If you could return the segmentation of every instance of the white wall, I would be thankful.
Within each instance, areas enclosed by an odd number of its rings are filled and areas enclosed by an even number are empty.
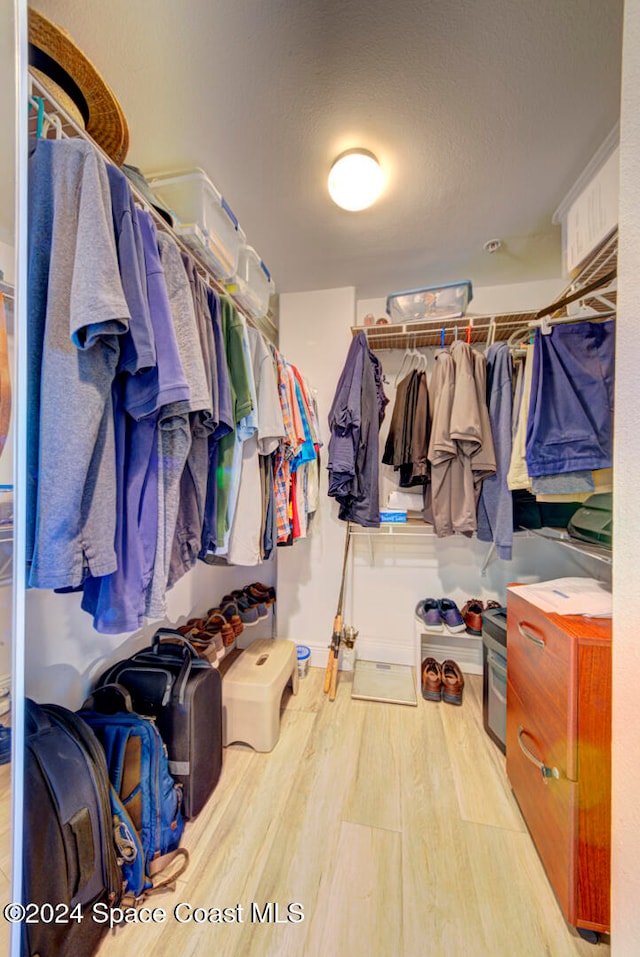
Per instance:
[[[109,663],[114,662],[149,644],[152,635],[161,624],[175,627],[217,605],[224,594],[257,580],[270,585],[275,584],[275,563],[273,559],[257,567],[225,566],[209,566],[199,561],[167,594],[167,617],[161,621],[151,621],[138,631],[129,635],[109,636],[99,634],[93,629],[90,616],[80,608],[80,594],[56,594],[49,591],[32,590],[27,593],[26,612],[27,616],[25,656],[26,694],[39,702],[54,701],[76,710],[85,698],[93,682]],[[237,643],[243,647],[255,638],[272,636],[272,614],[267,618],[245,629]]]
[[[607,575],[607,568],[533,536],[516,538],[513,562],[493,560],[482,574],[490,545],[458,536],[442,541],[428,534],[431,527],[425,526],[426,535],[417,539],[360,535],[353,538],[345,591],[344,620],[359,629],[358,650],[359,657],[399,663],[414,663],[414,609],[422,597],[451,597],[461,606],[470,597],[505,601],[506,585],[513,580],[530,581],[567,574]],[[290,360],[298,363],[318,390],[321,429],[325,430],[320,520],[312,529],[310,538],[278,553],[279,617],[279,635],[311,645],[314,664],[324,665],[337,604],[344,543],[344,526],[337,518],[337,504],[327,496],[326,457],[328,437],[327,415],[351,339],[349,326],[354,322],[353,289],[282,295],[280,301],[280,346]],[[548,303],[563,287],[562,279],[553,282],[524,284],[517,290],[500,287],[478,290],[478,298],[490,309],[536,309]],[[385,391],[391,400],[379,437],[383,445],[393,408],[394,379],[403,354],[386,350],[380,354],[386,377]],[[381,505],[394,482],[392,469],[381,466]],[[362,315],[381,300],[357,304],[357,315]]]
[[[280,348],[287,359],[299,367],[315,390],[323,439],[319,513],[315,516],[309,538],[298,541],[292,547],[278,548],[278,617],[279,635],[311,646],[314,651],[313,664],[324,665],[337,604],[344,543],[344,524],[338,521],[334,503],[327,496],[327,453],[328,433],[327,418],[337,382],[351,339],[350,327],[355,313],[355,289],[349,288],[317,292],[280,295]]]
[[[640,510],[638,504],[638,470],[640,466],[640,431],[635,411],[638,404],[638,370],[640,366],[640,341],[638,337],[638,304],[640,300],[640,88],[640,4],[636,1],[625,3],[621,128],[619,249],[618,268],[619,284],[616,341],[616,411],[614,453],[615,503],[613,693],[612,920],[612,956],[617,957],[635,957],[640,948],[640,867],[640,736],[638,732],[638,692],[640,688],[640,647],[636,609],[638,600],[638,559],[640,535]]]

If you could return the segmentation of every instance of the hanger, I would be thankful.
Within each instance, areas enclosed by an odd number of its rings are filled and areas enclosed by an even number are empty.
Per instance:
[[[46,137],[50,128],[53,127],[55,130],[55,138],[60,141],[64,136],[60,117],[56,114],[50,116],[46,116],[43,126],[42,136]]]
[[[36,138],[42,138],[43,134],[44,116],[44,101],[42,97],[34,95],[29,98],[28,110],[30,113],[33,107],[37,110],[36,133]]]
[[[489,321],[486,344],[487,348],[494,343],[495,341],[496,325],[496,321],[495,316],[492,316]]]
[[[516,354],[524,354],[524,351],[522,347],[522,342],[525,338],[529,341],[532,335],[532,330],[528,323],[520,326],[519,325],[509,337],[507,344],[512,353]]]
[[[471,344],[473,325],[473,319],[469,318],[468,324],[466,330],[466,343],[470,345]]]
[[[414,350],[407,348],[404,353],[402,361],[394,380],[394,387],[397,387],[402,378],[411,371],[413,359],[413,354]],[[409,365],[405,372],[405,365],[408,358],[409,360]]]

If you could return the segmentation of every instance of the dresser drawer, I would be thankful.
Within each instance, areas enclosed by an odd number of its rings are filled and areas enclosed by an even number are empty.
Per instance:
[[[558,767],[564,776],[575,781],[577,775],[576,732],[576,679],[577,645],[575,638],[563,630],[540,610],[517,595],[517,591],[510,591],[508,597],[508,633],[507,642],[508,696],[510,687],[516,692],[527,720],[527,727],[534,729],[550,763]]]
[[[559,904],[570,923],[574,922],[576,911],[575,890],[576,816],[578,785],[552,764],[553,757],[529,717],[526,707],[508,680],[507,687],[507,773],[513,790]],[[536,762],[542,763],[559,776],[545,777]]]

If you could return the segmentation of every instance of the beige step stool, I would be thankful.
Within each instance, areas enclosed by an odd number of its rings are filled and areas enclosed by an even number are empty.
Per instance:
[[[280,728],[280,702],[285,687],[290,680],[293,692],[298,693],[298,672],[296,644],[287,639],[257,639],[248,646],[223,676],[222,685],[223,719],[223,741],[225,746],[234,742],[244,742],[260,752],[272,751],[278,741]]]

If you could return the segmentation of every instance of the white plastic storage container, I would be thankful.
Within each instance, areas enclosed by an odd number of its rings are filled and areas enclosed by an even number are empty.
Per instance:
[[[246,237],[231,209],[202,169],[197,168],[147,176],[149,187],[173,213],[176,220],[175,230],[189,247],[204,260],[216,278],[226,280],[234,276],[237,270],[239,250],[246,241]]]
[[[472,286],[469,280],[404,291],[391,294],[387,297],[386,310],[392,321],[399,323],[437,318],[442,319],[450,319],[464,316],[468,305],[472,298]]]
[[[234,282],[227,284],[227,289],[244,309],[255,319],[266,317],[269,304],[269,297],[275,290],[275,285],[267,268],[256,251],[251,246],[245,245],[239,251],[238,266]]]

